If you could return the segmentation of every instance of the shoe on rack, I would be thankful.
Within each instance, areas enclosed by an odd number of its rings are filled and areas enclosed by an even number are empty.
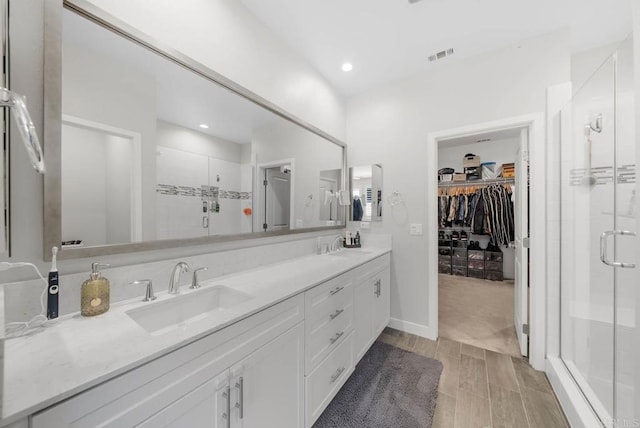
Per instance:
[[[460,238],[461,240],[466,241],[468,238],[466,231],[461,231],[460,234]]]

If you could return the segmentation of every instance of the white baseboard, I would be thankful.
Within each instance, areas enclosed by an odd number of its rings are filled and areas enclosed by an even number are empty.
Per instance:
[[[602,425],[590,406],[585,399],[582,393],[571,377],[561,360],[557,357],[548,357],[546,361],[546,373],[571,426],[575,428],[591,428],[593,427],[602,428]]]
[[[412,334],[433,340],[437,340],[437,336],[435,336],[429,326],[422,325],[394,318],[390,318],[389,327]]]

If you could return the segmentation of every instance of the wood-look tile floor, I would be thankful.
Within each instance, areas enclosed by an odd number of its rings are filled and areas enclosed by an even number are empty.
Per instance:
[[[500,353],[516,356],[521,356],[514,325],[514,290],[513,281],[498,282],[466,277],[439,274],[439,332],[440,336]]]
[[[434,341],[388,328],[377,339],[382,342],[441,361],[444,367],[439,384],[437,405],[432,428],[528,428],[552,428],[569,426],[544,373],[534,370],[525,359],[495,352],[444,338]]]

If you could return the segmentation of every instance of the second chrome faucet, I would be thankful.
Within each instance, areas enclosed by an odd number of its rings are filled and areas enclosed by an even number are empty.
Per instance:
[[[178,262],[175,267],[174,267],[170,277],[168,292],[170,294],[179,294],[180,281],[180,277],[181,273],[187,272],[191,270],[191,268],[188,263],[184,262]]]
[[[168,293],[171,294],[179,294],[180,283],[180,279],[181,273],[193,271],[193,275],[191,284],[190,289],[196,289],[200,287],[198,272],[207,270],[207,267],[203,267],[193,270],[189,264],[181,261],[177,263],[172,272],[170,278]]]

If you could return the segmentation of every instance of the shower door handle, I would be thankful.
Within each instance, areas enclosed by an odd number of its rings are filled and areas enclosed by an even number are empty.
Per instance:
[[[612,267],[629,268],[634,268],[636,267],[635,263],[626,263],[615,261],[609,261],[607,255],[607,238],[614,235],[627,236],[636,236],[636,232],[621,230],[612,230],[603,232],[600,236],[600,258],[603,263],[607,265]]]

